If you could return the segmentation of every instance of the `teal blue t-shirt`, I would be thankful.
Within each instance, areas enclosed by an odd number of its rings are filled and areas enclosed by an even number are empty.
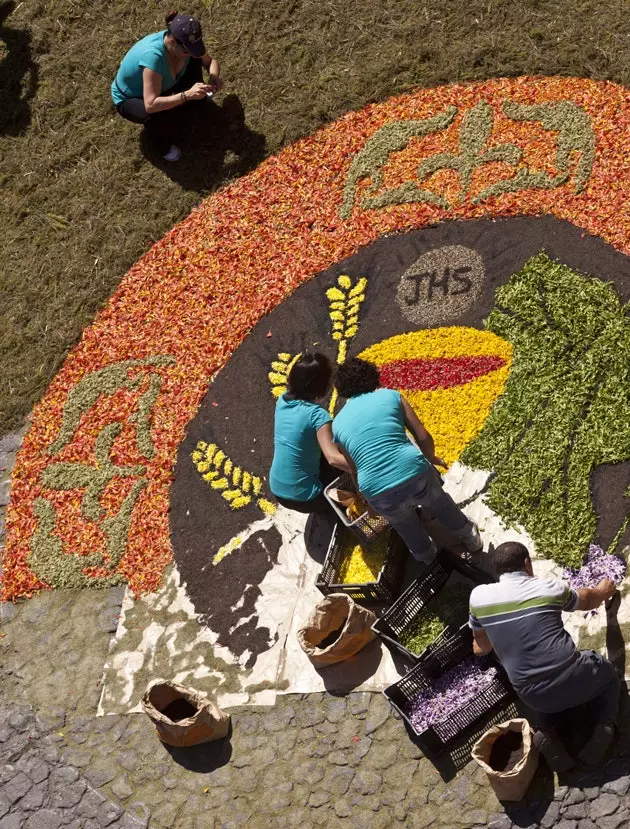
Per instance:
[[[276,403],[274,430],[274,454],[269,479],[270,488],[274,495],[296,501],[308,501],[318,496],[323,489],[319,474],[321,451],[316,434],[320,427],[331,421],[329,413],[318,404],[301,400],[287,400],[283,394]]]
[[[384,388],[350,398],[333,422],[333,439],[347,450],[357,469],[358,484],[362,493],[369,498],[382,493],[424,472],[430,464],[422,453],[409,439],[406,434],[403,410],[399,392]]]
[[[149,68],[163,77],[162,93],[167,92],[183,74],[188,66],[189,58],[185,60],[183,68],[178,74],[176,79],[172,74],[169,65],[164,40],[167,30],[147,35],[131,47],[122,60],[115,79],[111,86],[112,98],[116,106],[126,100],[143,97],[143,68]]]

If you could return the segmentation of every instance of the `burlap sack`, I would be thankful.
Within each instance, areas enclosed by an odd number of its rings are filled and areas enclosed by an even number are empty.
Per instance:
[[[229,715],[225,713],[212,702],[193,690],[171,682],[158,681],[149,685],[141,701],[143,710],[154,723],[161,741],[172,746],[185,747],[220,739],[227,735],[229,727]],[[164,712],[170,705],[173,716],[178,705],[182,711],[191,706],[195,711],[185,718],[173,720]]]
[[[306,625],[298,631],[298,640],[302,648],[314,665],[319,666],[331,665],[350,658],[373,640],[376,636],[371,627],[377,617],[373,612],[356,604],[350,597],[342,593],[335,593],[329,595],[317,604]],[[339,635],[327,645],[319,647],[334,631],[339,631]]]
[[[537,770],[539,757],[538,752],[533,744],[531,727],[526,719],[516,718],[492,727],[476,742],[472,750],[472,757],[485,771],[492,787],[499,800],[512,801],[522,800]],[[519,732],[522,736],[522,756],[512,769],[505,771],[497,771],[489,765],[491,751],[496,739],[509,731]]]

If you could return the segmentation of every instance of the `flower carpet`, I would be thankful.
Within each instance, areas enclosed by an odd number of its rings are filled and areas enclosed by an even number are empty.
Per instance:
[[[630,541],[630,323],[627,310],[630,293],[630,92],[618,85],[571,78],[518,78],[422,90],[354,112],[265,162],[257,170],[207,200],[136,263],[70,356],[35,411],[13,474],[1,587],[4,600],[24,599],[45,588],[129,586],[126,623],[134,617],[132,594],[158,612],[150,597],[178,586],[217,654],[212,672],[226,678],[231,662],[250,674],[277,652],[275,667],[255,676],[279,680],[277,663],[294,621],[296,586],[315,567],[306,542],[304,566],[287,551],[301,530],[274,500],[265,481],[272,457],[273,411],[293,363],[307,348],[323,350],[339,363],[356,354],[376,362],[384,384],[402,390],[435,438],[438,453],[452,465],[444,484],[480,528],[487,546],[508,538],[527,540],[541,573],[561,575],[564,567],[579,569],[592,543],[609,555],[620,555]],[[572,631],[581,646],[604,647],[605,617],[572,619]],[[620,628],[630,625],[625,583],[621,585]],[[333,415],[343,403],[332,394],[326,403]],[[137,625],[151,625],[151,612],[144,613]]]

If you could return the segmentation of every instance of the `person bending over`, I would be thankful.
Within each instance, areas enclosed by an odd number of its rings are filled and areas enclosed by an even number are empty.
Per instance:
[[[165,17],[166,29],[146,36],[131,47],[123,59],[111,87],[112,98],[117,111],[126,120],[144,125],[149,143],[166,161],[177,161],[182,156],[179,148],[172,143],[172,122],[169,111],[193,101],[201,101],[220,88],[220,69],[216,60],[207,54],[202,38],[201,26],[199,21],[187,15],[174,12]],[[203,82],[202,66],[209,71],[208,83]]]
[[[349,472],[349,465],[333,441],[330,414],[317,402],[325,397],[330,388],[333,371],[331,362],[323,353],[303,353],[288,375],[288,391],[279,397],[276,405],[274,427],[274,453],[269,479],[270,488],[275,497],[283,506],[305,513],[324,511],[329,506],[323,494],[324,486],[338,476],[330,466]]]
[[[552,770],[562,772],[572,767],[574,762],[555,731],[557,713],[590,702],[596,722],[592,735],[580,752],[579,758],[591,766],[602,760],[614,737],[618,711],[620,682],[613,664],[594,651],[579,651],[563,625],[561,611],[585,611],[595,609],[614,594],[616,587],[610,579],[603,579],[595,588],[572,589],[561,580],[536,578],[527,548],[518,542],[506,542],[495,548],[496,566],[499,582],[475,587],[470,596],[470,624],[474,639],[473,649],[476,654],[486,654],[493,650],[506,671],[514,689],[523,702],[533,710],[538,731],[535,741]]]
[[[416,509],[421,505],[458,537],[469,551],[476,552],[483,547],[476,527],[442,489],[440,477],[432,464],[445,466],[444,460],[436,456],[433,438],[418,418],[409,403],[398,391],[379,387],[380,380],[377,366],[358,358],[351,358],[338,368],[336,386],[339,394],[348,400],[333,422],[333,438],[348,454],[356,467],[360,491],[374,510],[388,519],[408,547],[413,557],[429,563],[437,552],[436,546],[421,524]],[[418,445],[408,439],[407,428]]]

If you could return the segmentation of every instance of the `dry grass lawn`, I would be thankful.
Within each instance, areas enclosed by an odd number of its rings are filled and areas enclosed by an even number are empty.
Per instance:
[[[494,76],[541,73],[579,75],[629,84],[630,76],[630,29],[624,4],[613,0],[474,0],[468,2],[395,0],[192,0],[180,9],[202,17],[207,44],[222,62],[225,91],[239,95],[252,136],[251,151],[239,159],[212,139],[208,146],[193,143],[179,165],[169,170],[148,160],[140,149],[139,130],[121,120],[112,109],[108,87],[122,55],[137,38],[160,28],[167,5],[129,0],[0,0],[0,360],[0,434],[16,425],[40,397],[67,353],[133,262],[208,193],[245,171],[265,153],[270,153],[350,109],[417,87]]]

